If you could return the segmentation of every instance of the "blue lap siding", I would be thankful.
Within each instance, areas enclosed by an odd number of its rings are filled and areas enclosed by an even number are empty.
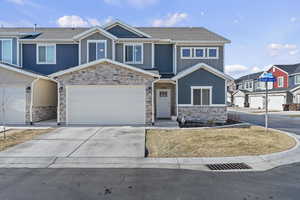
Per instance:
[[[212,104],[225,104],[225,80],[203,69],[199,69],[199,70],[187,75],[182,78],[178,80],[178,104],[191,104],[191,86],[212,86]]]
[[[36,53],[36,44],[23,44],[22,50],[23,54],[23,68],[47,75],[52,73],[72,67],[77,66],[78,64],[78,45],[76,44],[57,44],[56,47],[56,64],[37,64]]]

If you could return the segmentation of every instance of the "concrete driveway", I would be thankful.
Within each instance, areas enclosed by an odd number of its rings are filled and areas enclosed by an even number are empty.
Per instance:
[[[145,153],[145,128],[137,127],[95,127],[91,128],[87,127],[65,127],[57,129],[52,132],[42,135],[32,140],[8,149],[5,151],[0,152],[0,157],[144,157]]]

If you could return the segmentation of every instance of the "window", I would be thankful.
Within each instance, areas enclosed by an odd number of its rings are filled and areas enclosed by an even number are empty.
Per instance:
[[[37,47],[37,64],[56,64],[56,45],[54,44],[38,44]]]
[[[160,97],[168,97],[168,92],[166,91],[160,91],[159,94]]]
[[[295,78],[295,84],[300,84],[300,75],[296,75]]]
[[[208,48],[208,56],[206,57],[211,58],[218,58],[218,48]]]
[[[211,103],[211,99],[212,91],[211,93],[212,88],[209,86],[207,87],[192,87],[191,90],[191,97],[192,105],[210,105]]]
[[[278,81],[277,79],[278,83],[278,87],[283,87],[284,85],[284,77],[278,77]]]
[[[199,58],[204,58],[205,56],[205,48],[194,48],[194,57]]]
[[[1,49],[1,61],[12,64],[12,39],[2,39],[1,41],[0,39]]]
[[[181,48],[181,57],[184,58],[192,58],[192,48]]]
[[[213,47],[209,48],[205,47],[182,47],[181,50],[181,59],[218,59],[218,54],[219,48],[217,47]]]
[[[106,58],[106,40],[88,40],[88,51],[87,49],[88,55],[88,60],[89,62],[101,59]]]
[[[125,44],[124,53],[124,59],[125,63],[136,64],[142,64],[143,62],[143,44]]]

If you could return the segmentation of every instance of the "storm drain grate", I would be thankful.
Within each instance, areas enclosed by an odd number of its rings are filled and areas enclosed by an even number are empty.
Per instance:
[[[253,169],[250,166],[244,163],[223,163],[221,164],[207,164],[206,166],[211,170],[236,170],[249,169]]]

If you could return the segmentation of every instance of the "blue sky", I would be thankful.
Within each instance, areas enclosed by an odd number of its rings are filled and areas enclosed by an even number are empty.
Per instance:
[[[205,0],[82,0],[78,1],[72,0],[0,0],[1,4],[0,9],[0,25],[5,26],[31,26],[35,23],[39,26],[81,26],[100,25],[112,19],[117,18],[129,24],[137,26],[203,26],[230,39],[232,43],[226,46],[226,55],[225,60],[226,72],[236,77],[245,74],[265,69],[269,64],[288,64],[300,62],[300,0],[286,0],[282,1],[276,0],[213,0],[209,1]]]

